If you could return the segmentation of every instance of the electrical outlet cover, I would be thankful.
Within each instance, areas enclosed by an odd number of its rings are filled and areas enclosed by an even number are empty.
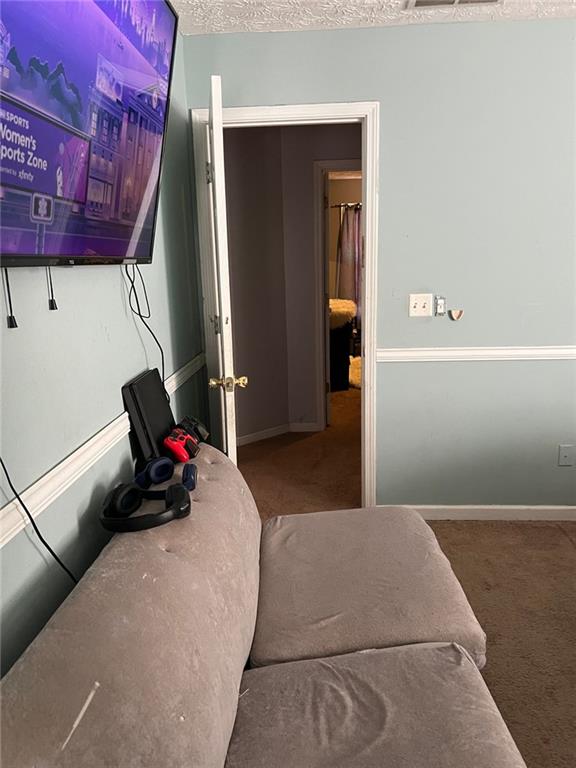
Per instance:
[[[563,467],[572,467],[576,466],[576,445],[559,445],[558,450],[558,466]]]

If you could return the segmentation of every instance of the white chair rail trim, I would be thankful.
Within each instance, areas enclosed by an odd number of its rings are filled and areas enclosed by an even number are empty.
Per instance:
[[[502,346],[500,347],[440,347],[418,348],[378,348],[376,358],[378,363],[429,362],[521,361],[538,360],[576,360],[576,346]]]
[[[20,494],[35,519],[104,456],[110,450],[130,432],[128,413],[124,412]],[[0,549],[29,524],[28,520],[15,498],[0,509]],[[205,366],[205,356],[202,352],[184,365],[165,380],[166,391],[171,395],[181,386]]]

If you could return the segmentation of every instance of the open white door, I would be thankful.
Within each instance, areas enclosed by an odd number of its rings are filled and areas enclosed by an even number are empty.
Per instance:
[[[363,219],[364,255],[362,303],[363,310],[362,395],[362,505],[369,506],[376,504],[376,406],[375,391],[376,337],[375,331],[377,238],[378,232],[379,102],[241,107],[221,109],[220,82],[218,77],[213,83],[212,114],[206,109],[191,109],[197,199],[199,252],[202,275],[206,365],[209,377],[219,380],[210,392],[211,427],[215,444],[228,450],[230,456],[235,457],[236,449],[234,398],[220,383],[228,377],[233,387],[238,385],[233,373],[232,335],[227,257],[222,125],[224,120],[227,127],[261,127],[265,125],[304,125],[357,122],[362,124]],[[323,366],[318,355],[318,413],[322,413],[325,396]],[[324,338],[323,299],[319,294],[317,304],[320,349]],[[323,283],[321,277],[324,267],[323,251],[321,246],[315,250],[321,255],[316,260],[319,271],[318,287]],[[209,156],[210,138],[214,145]],[[219,248],[216,255],[216,230]],[[321,231],[316,242],[322,243]],[[321,222],[322,206],[317,221]]]
[[[329,195],[329,170],[322,170],[322,198],[323,210],[322,249],[323,303],[324,339],[325,361],[325,419],[326,427],[331,425],[331,391],[330,368],[330,297],[329,290],[330,282],[329,278],[330,252],[330,218]]]
[[[236,438],[235,388],[247,386],[247,377],[236,378],[234,370],[233,344],[227,229],[221,82],[220,76],[212,76],[208,130],[198,133],[198,126],[194,126],[195,159],[205,167],[205,180],[210,194],[199,196],[199,218],[201,222],[204,217],[201,209],[205,206],[206,219],[211,231],[201,233],[201,258],[203,277],[206,344],[206,359],[210,390],[210,411],[213,440],[236,464],[237,459]]]

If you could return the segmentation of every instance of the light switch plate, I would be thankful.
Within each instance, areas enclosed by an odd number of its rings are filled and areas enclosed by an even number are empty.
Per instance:
[[[435,303],[434,314],[437,316],[445,316],[447,311],[446,306],[446,298],[438,295],[434,297]]]
[[[409,317],[432,317],[434,313],[434,294],[409,294]]]

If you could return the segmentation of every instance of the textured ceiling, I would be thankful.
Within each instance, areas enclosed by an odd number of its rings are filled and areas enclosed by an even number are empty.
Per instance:
[[[480,5],[468,4],[455,7],[406,10],[407,0],[171,0],[180,14],[180,31],[185,34],[201,34],[258,31],[286,31],[379,26],[434,22],[481,21],[520,19],[576,18],[576,0],[501,0],[496,4]]]

